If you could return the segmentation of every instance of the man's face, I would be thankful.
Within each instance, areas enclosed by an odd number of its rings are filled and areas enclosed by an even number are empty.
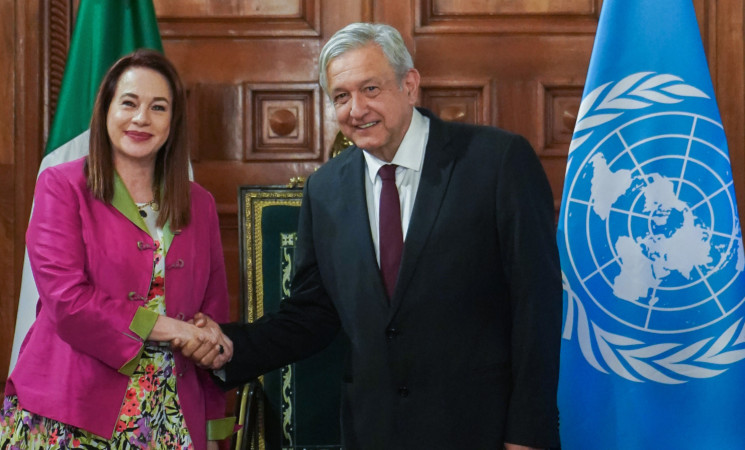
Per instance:
[[[342,133],[359,147],[386,161],[392,160],[409,126],[418,92],[419,74],[414,68],[406,74],[400,85],[396,79],[395,73],[377,44],[370,44],[363,47],[349,51],[333,59],[327,67],[328,91],[335,108],[338,122]]]

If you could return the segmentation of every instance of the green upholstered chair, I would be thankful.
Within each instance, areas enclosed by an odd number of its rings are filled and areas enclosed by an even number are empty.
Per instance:
[[[342,367],[346,343],[341,332],[329,348],[307,359],[267,374],[239,389],[236,407],[239,424],[244,427],[233,438],[233,449],[298,449],[341,449],[341,439],[339,413]],[[278,309],[281,301],[289,296],[291,279],[294,272],[294,256],[298,216],[302,197],[301,188],[247,186],[239,188],[239,235],[240,243],[242,320],[250,322],[267,313]]]

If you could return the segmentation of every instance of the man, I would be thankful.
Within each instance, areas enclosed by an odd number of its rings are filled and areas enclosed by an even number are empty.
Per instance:
[[[472,449],[544,447],[558,446],[558,415],[556,399],[562,299],[560,273],[553,223],[553,205],[550,187],[534,151],[524,138],[493,128],[443,122],[428,111],[415,109],[420,77],[398,31],[386,25],[352,24],[334,34],[320,55],[320,84],[333,102],[341,130],[355,145],[324,165],[307,179],[299,223],[296,270],[291,297],[283,302],[281,311],[251,324],[226,324],[221,329],[234,342],[232,360],[224,367],[227,386],[235,386],[268,371],[310,355],[326,346],[341,328],[352,343],[343,388],[342,418],[344,445],[350,449]],[[379,168],[391,164],[395,187],[381,179]],[[391,213],[397,225],[390,226]]]

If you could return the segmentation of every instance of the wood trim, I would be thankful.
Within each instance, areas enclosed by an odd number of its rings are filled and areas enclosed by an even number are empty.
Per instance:
[[[709,0],[709,5],[715,12],[715,26],[711,27],[716,29],[715,40],[709,44],[709,53],[716,56],[708,61],[713,72],[711,74],[728,143],[734,183],[738,200],[740,223],[745,219],[745,124],[743,120],[745,113],[745,51],[743,36],[745,29],[745,0],[734,0],[717,3],[717,0]]]
[[[179,17],[159,16],[158,21],[162,39],[222,38],[269,37],[273,38],[286,37],[321,37],[321,0],[302,0],[300,13],[295,17],[288,16],[272,17],[263,16],[259,17],[193,18],[184,19]]]
[[[7,118],[13,122],[14,160],[12,170],[13,183],[12,228],[13,250],[8,268],[12,270],[14,282],[4,290],[10,294],[10,300],[2,304],[3,312],[0,327],[4,330],[1,341],[10,343],[0,348],[0,371],[7,372],[15,323],[25,247],[25,235],[44,138],[43,129],[43,120],[44,103],[42,93],[45,67],[42,63],[43,57],[41,50],[44,31],[39,32],[40,24],[47,23],[44,14],[48,11],[46,2],[29,2],[18,0],[15,4],[14,22],[16,26],[13,44],[15,51],[15,55],[10,72],[15,77],[14,106],[13,118]],[[1,379],[5,380],[4,372]]]
[[[44,71],[44,77],[43,94],[45,109],[43,116],[43,133],[45,142],[49,133],[54,113],[56,109],[68,54],[73,24],[73,6],[70,0],[46,0],[44,5],[43,50],[44,59],[43,63]]]
[[[484,125],[492,125],[495,123],[496,109],[495,94],[492,90],[492,80],[488,78],[461,78],[456,80],[438,77],[427,77],[421,79],[420,88],[420,101],[422,101],[424,95],[427,91],[432,92],[439,90],[451,91],[453,95],[457,95],[458,90],[469,91],[478,91],[480,94],[480,104],[477,110],[476,123]],[[421,105],[427,108],[428,105]],[[442,113],[437,115],[442,117]]]
[[[470,34],[488,34],[492,35],[505,34],[595,34],[602,0],[594,0],[591,14],[525,14],[505,15],[461,14],[455,15],[439,14],[435,9],[435,0],[419,0],[414,2],[414,15],[415,21],[414,30],[415,34],[442,34],[447,33]]]

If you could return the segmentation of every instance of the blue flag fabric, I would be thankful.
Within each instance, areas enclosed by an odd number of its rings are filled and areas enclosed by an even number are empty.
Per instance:
[[[584,92],[569,153],[558,232],[565,293],[559,396],[562,449],[745,449],[745,320],[745,259],[727,145],[691,0],[604,0]]]

